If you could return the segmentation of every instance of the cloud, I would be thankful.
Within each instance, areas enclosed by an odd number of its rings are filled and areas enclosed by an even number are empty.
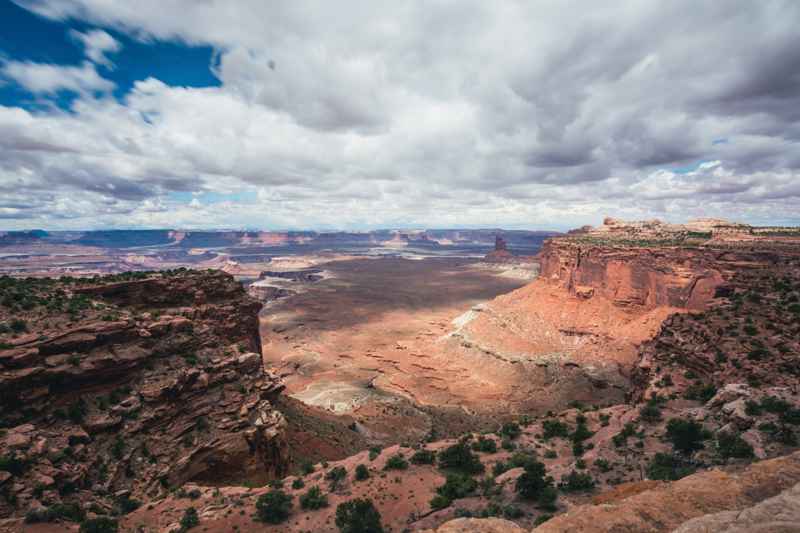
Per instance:
[[[96,64],[102,65],[109,69],[113,68],[114,64],[106,55],[118,52],[123,46],[106,31],[94,29],[84,33],[76,30],[71,30],[69,34],[83,45],[87,58]]]
[[[121,101],[91,95],[112,90],[90,62],[78,67],[19,63],[17,75],[3,74],[37,94],[66,89],[81,93],[69,113],[0,108],[0,190],[18,191],[13,203],[21,225],[46,224],[51,215],[70,224],[290,227],[353,227],[406,225],[468,225],[563,228],[598,221],[608,213],[627,218],[661,216],[675,221],[694,216],[722,216],[760,223],[800,223],[797,189],[800,178],[800,3],[789,0],[737,1],[718,3],[632,1],[621,4],[590,2],[344,2],[239,2],[64,0],[35,0],[20,4],[53,20],[79,20],[147,41],[160,39],[215,47],[213,69],[222,86],[209,88],[174,87],[152,78],[138,81]],[[116,41],[101,29],[79,35],[90,61],[107,67]],[[200,194],[193,205],[175,192]],[[202,194],[215,194],[229,200],[209,203]]]
[[[0,75],[12,80],[32,93],[41,94],[52,94],[62,90],[66,90],[84,94],[90,94],[96,92],[110,92],[115,88],[115,84],[99,75],[94,66],[90,62],[85,62],[80,66],[68,66],[12,60],[4,62],[0,68]]]

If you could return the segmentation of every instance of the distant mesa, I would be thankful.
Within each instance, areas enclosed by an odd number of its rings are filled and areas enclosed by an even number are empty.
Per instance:
[[[533,256],[520,256],[514,255],[508,248],[507,240],[499,234],[495,236],[495,241],[494,250],[488,253],[484,258],[484,262],[495,263],[529,263],[534,261]]]
[[[674,224],[655,219],[639,221],[627,221],[607,216],[600,227],[586,226],[568,232],[567,238],[582,240],[593,240],[597,242],[617,243],[676,244],[706,244],[743,242],[766,238],[800,238],[800,228],[775,226],[761,227],[714,218],[702,218],[691,220],[683,224]]]

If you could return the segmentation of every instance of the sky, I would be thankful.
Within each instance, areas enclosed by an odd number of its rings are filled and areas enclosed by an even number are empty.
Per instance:
[[[428,0],[424,1],[190,0],[0,0],[0,230],[145,228],[339,229],[477,227],[560,229],[600,223],[604,217],[679,221],[700,217],[716,217],[762,225],[800,225],[800,3],[795,0],[545,1]]]

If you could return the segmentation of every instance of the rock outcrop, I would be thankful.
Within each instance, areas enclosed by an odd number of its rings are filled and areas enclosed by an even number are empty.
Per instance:
[[[1,404],[0,471],[3,475],[0,516],[20,516],[71,503],[125,512],[142,500],[148,500],[188,481],[219,483],[263,482],[286,473],[288,463],[284,432],[286,423],[273,404],[284,385],[262,366],[257,313],[262,305],[247,296],[241,286],[225,273],[176,271],[160,274],[138,274],[88,280],[34,281],[3,279],[4,293],[25,304],[5,306],[1,312],[20,332],[13,336],[5,334],[0,352],[0,400]]]
[[[552,533],[570,531],[585,533],[616,531],[663,532],[676,530],[685,533],[716,531],[728,531],[727,527],[736,526],[745,531],[797,531],[800,524],[790,521],[797,516],[796,509],[784,508],[771,515],[767,511],[782,502],[797,505],[797,485],[800,481],[800,452],[788,456],[756,463],[740,473],[711,470],[696,474],[672,483],[662,485],[622,499],[601,504],[580,506],[554,518],[534,530],[537,533]],[[774,529],[758,529],[771,522],[775,525]],[[793,529],[783,529],[787,520]],[[746,529],[748,524],[758,526],[754,529]]]

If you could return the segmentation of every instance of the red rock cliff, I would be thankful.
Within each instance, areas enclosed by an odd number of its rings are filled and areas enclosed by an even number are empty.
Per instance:
[[[546,242],[539,256],[541,263],[540,274],[542,278],[559,283],[575,295],[587,298],[598,293],[620,307],[639,307],[647,309],[664,306],[694,310],[702,310],[714,296],[717,287],[724,282],[723,270],[717,262],[713,252],[689,248],[667,247],[650,248],[646,247],[613,247],[580,243],[565,239],[553,239]]]

